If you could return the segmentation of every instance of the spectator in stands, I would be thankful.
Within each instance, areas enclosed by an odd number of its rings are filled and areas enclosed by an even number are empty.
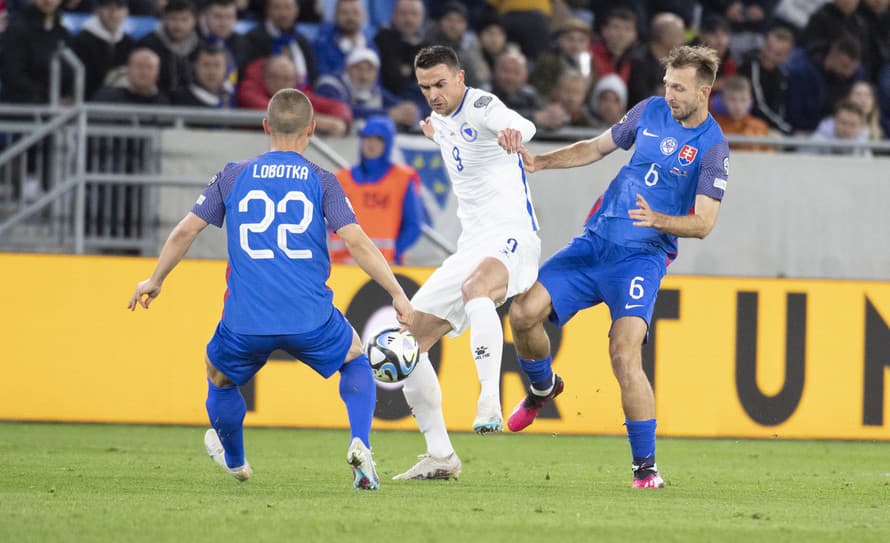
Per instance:
[[[867,66],[866,77],[872,81],[877,81],[879,72],[883,66],[890,65],[890,0],[862,0],[859,6],[859,14],[869,27],[869,41],[867,48],[871,65]]]
[[[846,99],[839,102],[833,116],[822,120],[810,138],[814,141],[834,141],[867,142],[869,138],[864,113],[858,106],[851,101]],[[872,156],[871,150],[864,148],[848,148],[815,146],[801,149],[802,151],[817,154]]]
[[[527,61],[524,55],[517,50],[507,50],[497,57],[494,70],[492,92],[508,107],[528,119],[534,119],[536,124],[557,125],[557,121],[549,122],[549,119],[543,119],[546,123],[539,123],[535,116],[543,106],[536,90],[528,84],[528,72]]]
[[[551,101],[560,106],[565,113],[560,127],[564,126],[579,127],[593,127],[596,123],[587,107],[587,99],[590,88],[590,79],[578,72],[570,69],[563,72],[551,94]]]
[[[786,98],[786,119],[795,130],[811,131],[815,129],[820,119],[831,113],[833,105],[847,95],[856,78],[861,53],[858,40],[845,35],[833,42],[825,56],[820,58],[801,48],[795,49],[785,67],[788,84]]]
[[[547,32],[550,26],[550,20],[552,9],[551,0],[530,0],[518,2],[511,0],[488,0],[489,4],[495,6],[499,12],[501,23],[506,31],[507,39],[511,42],[518,44],[527,59],[535,60],[546,51],[549,43],[549,36]]]
[[[376,52],[370,49],[352,49],[347,59],[345,72],[342,76],[322,75],[315,90],[318,95],[338,100],[349,104],[354,119],[366,119],[372,116],[387,116],[402,128],[413,128],[420,119],[420,110],[413,102],[399,99],[379,84],[379,77],[380,60]]]
[[[396,96],[414,102],[424,113],[428,113],[428,104],[417,86],[413,66],[414,58],[423,46],[425,34],[423,29],[425,8],[422,0],[397,0],[394,5],[391,26],[380,29],[374,39],[380,57],[387,60],[382,64],[380,73],[382,86]]]
[[[430,27],[427,33],[427,45],[447,45],[456,51],[465,74],[465,81],[470,86],[482,88],[490,88],[491,75],[482,55],[479,43],[475,36],[467,32],[468,26],[467,9],[462,3],[451,1],[442,7],[439,19]]]
[[[830,0],[779,0],[772,13],[773,24],[788,26],[795,34],[795,40],[799,41],[803,30],[812,14]]]
[[[768,18],[778,0],[701,0],[703,11],[703,16],[718,15],[726,19],[729,24],[732,33],[753,31],[761,33],[765,31]]]
[[[235,24],[237,20],[237,13],[236,0],[206,0],[201,10],[198,28],[200,36],[204,41],[224,49],[227,53],[226,64],[227,69],[226,76],[233,85],[237,84],[238,78],[238,67],[244,65],[246,60],[247,48],[246,38],[235,32]]]
[[[228,70],[229,53],[226,49],[206,42],[200,46],[197,52],[194,65],[194,81],[186,88],[181,88],[172,95],[172,103],[176,105],[194,107],[230,108],[235,106],[235,89],[227,74]]]
[[[138,44],[142,47],[146,47],[154,51],[161,60],[159,86],[161,91],[169,95],[181,88],[187,88],[191,81],[191,67],[199,42],[196,27],[195,7],[191,0],[166,0],[160,24],[154,32],[144,37]]]
[[[847,97],[848,100],[858,106],[864,114],[865,120],[865,129],[867,132],[869,140],[880,140],[884,138],[884,133],[880,124],[880,115],[875,88],[870,82],[862,80],[854,83]]]
[[[685,42],[685,31],[683,19],[676,14],[664,12],[654,16],[651,23],[650,38],[646,46],[638,50],[634,58],[631,70],[631,76],[628,82],[628,103],[631,107],[640,101],[654,95],[664,95],[663,79],[665,71],[659,60],[667,56],[668,52],[675,47],[681,45]]]
[[[360,133],[360,162],[356,165],[335,173],[356,215],[357,221],[390,263],[402,264],[405,252],[419,239],[425,215],[420,194],[420,181],[417,172],[410,166],[392,163],[391,157],[396,129],[390,118],[372,115]],[[342,241],[332,232],[328,245],[330,249],[331,261],[335,263],[353,263],[351,258]]]
[[[790,57],[794,44],[793,33],[785,26],[778,26],[769,30],[764,37],[762,46],[755,52],[750,53],[739,67],[738,74],[748,78],[752,87],[754,102],[751,113],[756,117],[764,120],[771,126],[786,134],[794,132],[791,125],[784,119],[787,83],[785,74],[781,67]]]
[[[710,15],[702,20],[698,36],[690,45],[703,45],[715,49],[720,59],[716,80],[713,88],[719,91],[723,78],[737,73],[737,65],[730,55],[729,45],[730,39],[730,26],[726,19],[718,15]]]
[[[239,106],[247,108],[265,110],[272,95],[279,90],[286,88],[298,88],[310,99],[314,109],[318,133],[334,136],[343,136],[348,132],[352,119],[352,115],[348,105],[342,102],[317,95],[310,90],[307,84],[307,73],[299,71],[289,56],[284,54],[265,58],[257,59],[247,67],[238,88],[237,97]]]
[[[684,26],[688,28],[692,27],[696,19],[696,15],[699,5],[699,1],[681,0],[646,0],[647,9],[648,13],[657,13],[666,12],[676,14],[682,19]]]
[[[590,109],[594,119],[594,126],[601,129],[607,129],[621,120],[627,112],[627,101],[628,91],[625,83],[618,74],[612,73],[598,79],[591,94],[590,103]]]
[[[632,64],[632,55],[637,44],[637,23],[635,14],[632,10],[618,7],[608,13],[600,31],[601,38],[595,42],[591,48],[592,60],[596,77],[601,77],[607,74],[616,73],[625,84],[629,81]]]
[[[765,121],[754,116],[750,113],[753,101],[750,83],[744,76],[735,75],[725,78],[722,94],[722,100],[726,110],[727,114],[714,114],[714,118],[720,126],[724,134],[734,134],[748,136],[765,136],[769,134],[769,127]],[[731,150],[751,151],[765,151],[770,150],[770,146],[746,144],[731,144]]]
[[[164,105],[169,104],[169,96],[159,89],[160,59],[155,52],[147,48],[137,48],[130,55],[127,63],[126,76],[126,86],[121,87],[103,86],[96,93],[92,99],[96,102],[123,103],[147,105]]]
[[[106,79],[112,71],[124,69],[130,54],[135,48],[135,41],[123,32],[122,25],[129,12],[127,0],[97,0],[94,14],[85,21],[80,31],[72,40],[71,47],[85,67],[85,82],[84,97],[89,100],[101,86],[106,83]]]
[[[513,43],[508,44],[505,30],[496,16],[492,15],[481,20],[477,28],[477,34],[479,41],[482,57],[490,73],[494,73],[497,58],[510,47],[518,49],[517,45]]]
[[[591,40],[591,27],[585,21],[575,18],[568,18],[558,29],[556,33],[556,48],[551,52],[540,55],[536,62],[531,78],[532,85],[543,95],[549,95],[560,76],[565,70],[570,69],[589,77],[594,77],[592,60],[589,52]]]
[[[261,21],[245,35],[246,45],[245,61],[239,68],[239,72],[243,74],[247,65],[259,59],[284,54],[290,57],[298,72],[307,74],[307,85],[314,85],[319,76],[311,43],[295,28],[299,12],[297,0],[267,0],[265,6],[265,20]]]
[[[62,43],[68,42],[69,33],[61,24],[59,7],[62,0],[33,0],[32,4],[27,5],[18,15],[14,16],[7,29],[0,37],[0,101],[23,103],[45,103],[49,102],[50,65],[52,57]],[[71,72],[65,69],[61,96],[68,97],[72,96]]]
[[[815,57],[824,57],[832,42],[844,35],[850,36],[858,41],[861,54],[861,61],[866,68],[870,67],[871,61],[869,54],[869,26],[857,9],[860,0],[832,0],[819,8],[810,16],[801,36],[800,45],[804,47]]]
[[[333,24],[327,23],[321,25],[313,45],[318,69],[320,75],[341,75],[345,69],[346,58],[351,51],[358,48],[374,48],[373,40],[363,29],[365,22],[365,13],[363,3],[358,0],[337,0]]]

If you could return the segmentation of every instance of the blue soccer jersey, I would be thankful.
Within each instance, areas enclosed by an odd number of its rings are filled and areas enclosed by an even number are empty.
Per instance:
[[[685,215],[693,210],[696,194],[703,194],[722,201],[728,178],[729,148],[720,128],[710,114],[705,122],[695,128],[685,128],[671,116],[671,111],[664,97],[653,97],[638,103],[623,120],[610,128],[613,139],[620,148],[627,149],[636,144],[635,150],[630,160],[618,173],[596,204],[586,226],[588,230],[618,245],[666,255],[671,260],[677,254],[677,238],[652,228],[635,226],[627,211],[637,208],[636,194],[642,195],[654,211],[671,215]]]
[[[215,176],[191,211],[209,223],[221,228],[225,219],[229,265],[222,323],[231,331],[242,334],[263,335],[295,334],[315,330],[327,322],[333,309],[332,292],[325,284],[331,270],[326,240],[326,226],[334,230],[355,222],[355,217],[335,176],[294,152],[272,151],[251,160],[229,164]]]

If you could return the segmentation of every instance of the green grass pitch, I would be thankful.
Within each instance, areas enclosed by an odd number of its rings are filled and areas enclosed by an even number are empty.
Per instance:
[[[464,465],[461,481],[390,481],[392,475],[410,466],[424,445],[418,432],[376,432],[371,436],[382,484],[380,492],[353,491],[350,470],[344,460],[349,437],[345,431],[246,429],[247,452],[256,474],[248,483],[238,483],[212,463],[202,449],[203,428],[177,427],[0,423],[0,541],[208,541],[212,542],[293,541],[510,541],[738,541],[743,542],[890,541],[890,443],[675,439],[659,439],[658,458],[668,486],[662,491],[631,491],[627,440],[611,437],[454,434],[453,439]]]

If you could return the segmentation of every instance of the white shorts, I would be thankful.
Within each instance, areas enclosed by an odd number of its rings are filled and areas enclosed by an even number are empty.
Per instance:
[[[506,298],[495,302],[501,306],[507,299],[527,291],[534,283],[537,278],[541,248],[541,241],[535,233],[531,232],[519,235],[506,233],[489,235],[482,239],[474,240],[459,247],[457,252],[446,259],[434,272],[415,294],[411,301],[415,309],[431,314],[449,322],[453,329],[448,336],[455,337],[461,334],[469,324],[462,297],[461,285],[486,257],[496,258],[506,266],[509,275]]]

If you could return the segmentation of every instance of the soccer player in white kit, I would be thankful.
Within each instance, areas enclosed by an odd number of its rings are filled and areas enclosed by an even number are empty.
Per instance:
[[[446,259],[414,296],[415,318],[411,329],[418,341],[421,353],[418,365],[404,383],[403,392],[427,443],[427,451],[411,469],[394,477],[398,479],[446,479],[458,477],[462,465],[448,437],[441,408],[441,389],[435,372],[429,360],[428,351],[445,333],[455,337],[469,327],[471,348],[481,386],[473,430],[481,434],[503,430],[499,388],[504,331],[496,308],[508,299],[529,289],[536,280],[540,253],[538,226],[519,151],[522,143],[529,141],[535,133],[534,124],[508,108],[493,94],[464,85],[464,74],[455,51],[446,46],[431,46],[419,51],[414,64],[418,83],[432,110],[432,115],[421,123],[424,135],[439,144],[458,202],[458,216],[462,229],[456,253]]]

